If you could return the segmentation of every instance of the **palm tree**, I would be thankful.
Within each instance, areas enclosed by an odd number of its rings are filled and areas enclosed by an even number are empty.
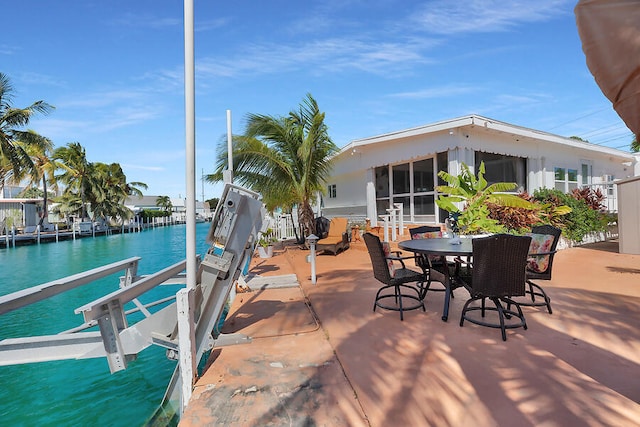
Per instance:
[[[30,156],[32,167],[24,173],[29,175],[31,185],[37,185],[41,180],[43,191],[43,212],[39,222],[39,226],[43,224],[48,215],[48,192],[47,183],[51,183],[55,190],[57,186],[54,175],[60,164],[52,158],[53,143],[49,139],[29,130],[26,145],[23,141],[25,151]]]
[[[156,199],[156,206],[160,207],[163,211],[168,212],[173,208],[172,201],[171,203],[170,197],[165,195],[166,196],[158,196]]]
[[[631,151],[634,152],[640,152],[640,144],[638,141],[637,135],[634,135],[634,137],[631,143]]]
[[[19,129],[27,126],[32,116],[36,113],[41,113],[46,114],[54,108],[43,101],[38,101],[25,108],[14,108],[11,103],[14,90],[8,77],[4,74],[0,72],[0,158],[4,159],[3,165],[3,169],[10,168],[15,176],[19,176],[22,172],[24,168],[29,168],[32,166],[31,161],[23,146],[17,143],[19,141],[27,142],[33,137],[33,133]]]
[[[64,172],[54,178],[67,186],[63,192],[67,195],[71,193],[75,195],[80,199],[81,205],[81,219],[84,220],[87,216],[86,207],[89,197],[99,200],[104,197],[104,188],[100,186],[98,181],[94,172],[94,165],[87,160],[85,150],[79,142],[73,142],[64,147],[57,148],[54,152],[53,158],[60,162],[60,167]]]
[[[317,101],[308,93],[298,110],[291,111],[287,117],[252,114],[248,115],[246,129],[244,135],[233,137],[233,149],[234,178],[241,184],[261,193],[267,209],[272,210],[278,207],[288,210],[297,204],[299,215],[299,222],[304,237],[315,232],[314,215],[311,204],[318,192],[324,192],[326,181],[331,171],[331,157],[338,152],[338,148],[332,141],[328,134],[328,128],[324,122],[325,114],[320,112]],[[215,172],[205,177],[208,182],[222,182],[222,172],[227,166],[227,158],[226,145],[221,143],[219,149]]]
[[[142,191],[137,186],[147,188],[146,184],[138,182],[132,183],[128,183],[125,175],[121,167],[118,163],[105,164],[97,161],[93,166],[93,178],[95,183],[94,190],[96,187],[103,190],[97,192],[92,190],[87,198],[91,205],[94,218],[100,217],[106,219],[112,218],[120,220],[129,219],[134,214],[131,210],[125,206],[126,198],[133,194],[142,196]]]

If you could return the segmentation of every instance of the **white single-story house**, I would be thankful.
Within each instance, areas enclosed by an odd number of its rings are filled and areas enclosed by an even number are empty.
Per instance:
[[[125,202],[125,206],[132,210],[136,214],[143,210],[149,210],[151,211],[163,209],[156,204],[157,196],[129,196]],[[172,209],[171,209],[173,221],[184,222],[186,221],[186,199],[180,198],[171,198]],[[211,212],[207,202],[196,201],[196,215],[201,218],[210,218]]]
[[[447,184],[437,177],[438,171],[446,171],[455,175],[459,173],[463,162],[475,171],[480,162],[485,162],[487,182],[516,182],[519,189],[532,193],[539,188],[554,188],[567,192],[582,186],[602,186],[603,192],[608,198],[608,209],[616,211],[614,180],[640,175],[640,155],[519,126],[476,115],[470,115],[418,127],[352,141],[334,157],[333,173],[328,182],[327,192],[322,201],[322,215],[329,217],[341,216],[369,218],[374,226],[392,205],[403,203],[403,221],[414,223],[435,223],[444,221],[446,212],[438,210],[435,203],[437,193],[434,187]]]
[[[5,227],[9,228],[13,227],[17,228],[22,227],[35,227],[39,222],[43,209],[43,199],[9,198],[0,198],[0,235]]]

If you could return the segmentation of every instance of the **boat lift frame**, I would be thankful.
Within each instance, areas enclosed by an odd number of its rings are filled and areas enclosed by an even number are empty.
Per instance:
[[[186,284],[185,274],[186,259],[153,274],[144,276],[137,276],[139,257],[130,258],[0,297],[0,316],[67,291],[122,271],[119,289],[75,309],[75,314],[83,314],[84,322],[80,326],[57,334],[4,339],[0,341],[0,366],[57,360],[106,357],[111,373],[126,369],[128,361],[135,359],[138,353],[151,345],[166,347],[168,358],[177,359],[186,352],[197,364],[207,352],[217,346],[250,342],[250,337],[222,334],[216,330],[224,309],[238,280],[251,259],[257,234],[262,229],[265,210],[258,193],[227,183],[215,213],[207,238],[210,247],[202,260],[198,256],[197,285],[192,289],[182,288],[177,293],[177,304],[172,303],[152,313],[147,309],[156,304],[166,302],[166,299],[145,305],[138,300],[139,296],[162,284]],[[186,404],[184,390],[192,390],[198,372],[182,373],[178,363],[161,404],[162,413],[181,414]],[[126,316],[139,311],[145,315],[143,319],[130,325]],[[137,308],[125,312],[124,305],[132,301]],[[99,331],[85,331],[96,326]],[[179,324],[186,318],[190,324]]]

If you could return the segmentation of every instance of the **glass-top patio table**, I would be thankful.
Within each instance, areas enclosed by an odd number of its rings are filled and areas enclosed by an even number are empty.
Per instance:
[[[448,269],[446,256],[462,257],[472,256],[472,239],[468,238],[460,239],[460,244],[453,244],[451,239],[445,238],[431,238],[427,239],[416,239],[398,242],[398,248],[425,256],[429,255],[442,257],[439,265]],[[457,268],[452,271],[440,271],[444,276],[445,296],[442,318],[443,321],[447,321],[451,294],[452,290],[459,286],[459,282],[457,282]]]

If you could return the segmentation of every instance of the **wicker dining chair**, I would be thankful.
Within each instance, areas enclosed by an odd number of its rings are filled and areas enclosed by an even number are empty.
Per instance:
[[[473,265],[470,277],[465,278],[463,285],[470,293],[471,297],[465,304],[462,311],[460,322],[461,327],[466,320],[479,325],[501,329],[502,339],[506,342],[506,329],[522,327],[527,330],[526,320],[519,304],[512,297],[525,295],[525,272],[531,237],[502,234],[487,237],[473,239]],[[497,312],[498,322],[493,322],[485,319],[486,311]],[[490,300],[495,307],[486,307],[486,300]],[[480,317],[470,313],[480,311]],[[471,304],[475,302],[480,302],[480,306]],[[513,304],[515,311],[510,308]]]
[[[423,291],[422,298],[426,298],[426,293],[430,290],[440,292],[446,291],[444,284],[445,279],[444,275],[446,271],[441,256],[433,256],[416,254],[416,265],[422,269],[426,276],[426,282],[422,289]],[[442,238],[442,229],[438,226],[426,226],[426,225],[408,229],[412,240],[417,239]],[[443,288],[430,288],[433,281],[442,283]],[[447,263],[447,267],[455,268],[454,263]],[[450,292],[452,297],[454,296],[452,288]]]
[[[533,254],[530,247],[529,259],[526,272],[526,281],[527,285],[526,294],[530,297],[531,301],[525,300],[519,300],[520,306],[546,306],[549,313],[552,314],[552,310],[549,296],[541,286],[531,281],[534,280],[551,280],[552,269],[554,256],[557,251],[557,247],[561,234],[561,229],[550,225],[533,226],[530,234],[535,240],[536,236],[553,236],[553,240],[548,247],[534,253]],[[535,300],[537,296],[542,299]]]
[[[376,292],[373,308],[373,312],[378,307],[390,310],[399,311],[401,320],[404,320],[403,311],[421,308],[426,311],[423,300],[421,296],[426,277],[424,273],[405,267],[404,260],[416,258],[414,256],[408,257],[400,257],[399,252],[391,253],[388,244],[380,241],[379,237],[366,231],[363,236],[372,264],[374,277],[384,285]],[[408,299],[409,305],[404,301]]]

